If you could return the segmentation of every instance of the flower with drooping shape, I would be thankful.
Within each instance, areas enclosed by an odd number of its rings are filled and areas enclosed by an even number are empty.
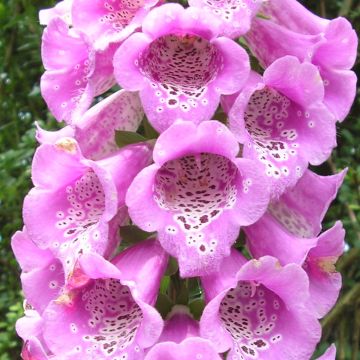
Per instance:
[[[321,230],[321,223],[330,204],[335,198],[345,176],[346,170],[331,176],[321,176],[307,170],[294,188],[288,190],[280,197],[278,201],[272,201],[263,217],[254,224],[244,228],[247,240],[247,245],[252,255],[256,258],[266,255],[270,255],[275,257],[284,265],[290,263],[296,263],[300,265],[304,262],[310,249],[314,247],[318,242],[317,237]]]
[[[25,198],[23,211],[24,221],[30,238],[41,248],[50,249],[63,264],[66,277],[66,284],[76,286],[82,283],[82,276],[78,271],[78,259],[85,253],[94,252],[107,257],[112,254],[119,242],[118,228],[126,218],[127,213],[124,206],[126,191],[135,175],[148,164],[151,156],[150,148],[145,144],[137,144],[121,149],[110,157],[98,161],[94,161],[84,158],[75,140],[71,138],[62,138],[53,145],[47,144],[41,145],[35,153],[32,169],[32,178],[35,186]]]
[[[69,28],[67,24],[60,18],[54,18],[44,30],[42,41],[42,56],[43,64],[46,70],[41,79],[41,93],[49,108],[52,113],[58,121],[65,121],[69,123],[79,118],[89,107],[94,97],[103,93],[109,89],[114,85],[112,58],[116,47],[112,46],[103,52],[97,52],[91,47],[85,34],[80,32],[73,28]]]
[[[219,24],[217,19],[199,9],[190,7],[185,10],[180,4],[166,4],[152,10],[145,18],[142,25],[142,33],[136,33],[123,42],[115,54],[114,61],[115,76],[119,84],[128,91],[140,91],[140,96],[146,115],[155,129],[162,132],[178,119],[191,121],[197,124],[205,120],[210,120],[218,105],[221,94],[231,94],[239,91],[247,79],[249,72],[249,58],[244,49],[233,41],[225,37],[219,37]]]
[[[74,27],[80,30],[88,35],[95,49],[100,50],[104,50],[112,43],[118,43],[126,38],[138,28],[142,26],[142,21],[150,9],[157,4],[160,0],[115,0],[111,1],[101,0],[73,0],[72,15],[73,23]]]
[[[30,306],[25,299],[23,306],[24,308],[24,316],[16,321],[16,330],[18,335],[25,341],[29,340],[31,338],[38,338],[42,339],[43,325],[43,319],[37,311]]]
[[[143,349],[152,346],[158,339],[162,331],[163,323],[160,315],[153,307],[156,300],[161,278],[164,274],[167,262],[167,255],[155,239],[149,239],[129,248],[118,255],[111,263],[106,261],[98,255],[86,255],[79,260],[83,271],[91,280],[83,287],[72,290],[69,294],[70,301],[66,303],[55,302],[51,303],[44,313],[44,339],[51,352],[55,355],[67,354],[66,360],[89,360],[106,358],[136,360],[144,358]]]
[[[318,239],[317,245],[310,250],[303,266],[308,275],[310,283],[310,300],[320,318],[326,315],[336,303],[342,284],[341,274],[336,271],[335,264],[338,258],[343,254],[344,248],[344,242],[345,232],[339,220],[333,227],[320,235]]]
[[[318,358],[317,360],[335,360],[336,354],[336,347],[333,343],[326,351],[323,355]]]
[[[356,74],[350,70],[354,64],[357,54],[358,38],[349,21],[341,17],[333,20],[329,20],[318,17],[305,8],[297,0],[272,0],[265,3],[261,10],[270,20],[254,18],[250,32],[246,34],[246,39],[251,49],[262,65],[266,67],[279,58],[286,55],[294,55],[302,61],[307,60],[317,66],[325,85],[325,93],[324,102],[334,114],[338,121],[342,121],[347,115],[354,100],[356,92]]]
[[[19,263],[22,270],[21,279],[23,291],[28,304],[40,314],[42,313],[49,303],[51,301],[57,298],[60,294],[65,281],[63,268],[61,262],[55,258],[53,254],[50,250],[38,248],[29,238],[25,228],[23,230],[16,232],[12,238],[11,245],[16,258]],[[38,295],[40,291],[41,296]]]
[[[250,225],[260,218],[266,209],[269,197],[266,179],[259,172],[254,162],[246,159],[236,158],[239,148],[237,141],[228,129],[218,121],[206,121],[197,126],[191,122],[181,121],[174,124],[159,137],[155,145],[153,154],[154,164],[146,168],[136,176],[126,195],[126,201],[132,221],[146,232],[158,231],[158,238],[165,250],[178,259],[181,276],[194,276],[218,270],[222,258],[229,255],[231,246],[237,237],[241,226]]]
[[[89,109],[80,120],[74,123],[75,129],[74,136],[78,142],[84,156],[96,160],[109,156],[118,151],[118,147],[115,141],[115,130],[132,131],[137,130],[143,118],[144,114],[138,93],[121,90],[108,97]]]
[[[222,360],[211,342],[200,337],[198,322],[194,320],[187,307],[179,305],[176,305],[168,315],[164,328],[158,343],[154,345],[146,355],[145,360],[187,360],[192,359],[215,360]]]
[[[69,25],[72,25],[71,12],[71,11],[73,0],[64,0],[59,2],[53,7],[48,9],[44,9],[39,11],[39,20],[41,25],[48,25],[52,19],[57,18],[59,17]]]
[[[63,137],[73,137],[78,143],[83,155],[88,159],[97,160],[108,157],[117,152],[119,149],[115,141],[115,130],[132,131],[136,131],[142,120],[144,115],[138,93],[120,90],[101,101],[92,107],[77,121],[57,131],[48,131],[43,129],[37,124],[36,138],[40,144],[54,144]]]
[[[200,331],[202,336],[212,341],[220,353],[229,350],[228,358],[232,360],[247,360],[260,358],[272,360],[279,359],[308,360],[320,338],[321,328],[316,316],[307,309],[306,305],[309,295],[309,283],[305,272],[300,266],[293,264],[282,267],[276,259],[268,256],[255,260],[247,261],[234,249],[231,256],[223,261],[223,271],[202,278],[202,283],[208,303],[205,308],[200,323]]]
[[[50,359],[46,353],[39,340],[35,337],[31,338],[25,342],[22,349],[21,356],[23,360],[50,360]],[[53,357],[51,359],[55,360]]]
[[[245,34],[250,28],[252,19],[258,11],[264,0],[229,0],[231,1],[223,0],[189,0],[189,6],[199,8],[203,11],[208,12],[217,17],[221,22],[221,35],[223,35],[232,38],[236,38]]]
[[[232,106],[226,105],[225,108],[230,108],[229,115],[229,127],[240,143],[244,144],[243,157],[253,159],[259,162],[272,183],[272,195],[276,198],[288,187],[294,186],[309,164],[318,165],[327,159],[336,143],[336,135],[335,118],[323,103],[324,93],[324,87],[318,69],[310,63],[300,63],[298,59],[292,56],[287,56],[277,60],[268,67],[262,78],[257,73],[252,73],[247,83],[235,100]]]

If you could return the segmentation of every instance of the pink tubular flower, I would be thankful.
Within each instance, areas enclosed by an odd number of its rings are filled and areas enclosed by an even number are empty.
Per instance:
[[[316,246],[317,242],[316,238],[321,230],[321,223],[330,204],[336,196],[337,192],[341,185],[346,171],[343,171],[338,174],[331,176],[319,176],[308,169],[294,188],[288,190],[276,201],[271,202],[264,216],[254,224],[245,228],[245,232],[247,237],[247,245],[252,255],[256,258],[266,255],[270,255],[276,257],[282,264],[286,264],[294,262],[301,265],[305,259],[310,249]]]
[[[341,274],[336,271],[335,264],[339,257],[343,254],[344,248],[344,243],[345,231],[342,226],[342,222],[337,222],[333,227],[319,236],[316,246],[310,250],[303,266],[308,275],[310,283],[310,299],[319,318],[324,317],[331,309],[335,304],[340,292],[342,281]]]
[[[102,53],[94,51],[89,44],[85,34],[80,32],[73,28],[69,29],[68,25],[60,18],[53,18],[44,31],[42,41],[42,58],[44,66],[46,70],[41,79],[41,92],[50,110],[58,121],[64,120],[68,123],[79,118],[89,107],[94,97],[101,94],[111,88],[114,84],[112,57],[115,50],[114,46],[110,47],[106,51]]]
[[[269,198],[266,179],[261,176],[254,162],[240,158],[236,158],[239,148],[237,141],[226,127],[217,121],[206,121],[197,126],[190,122],[177,122],[160,135],[155,146],[153,156],[154,164],[146,168],[137,175],[127,192],[126,201],[133,222],[147,232],[158,231],[160,241],[165,250],[179,259],[181,276],[194,276],[217,270],[222,258],[229,255],[230,247],[238,235],[240,226],[252,224],[263,214],[267,206]]]
[[[79,260],[83,271],[91,280],[83,287],[76,289],[69,293],[69,301],[64,303],[58,302],[51,303],[44,313],[44,339],[51,352],[55,355],[67,355],[66,360],[87,360],[107,358],[125,360],[138,360],[144,358],[143,349],[152,346],[158,339],[162,331],[163,323],[160,315],[153,307],[156,300],[161,278],[164,273],[167,262],[167,256],[156,240],[147,240],[127,249],[123,252],[110,263],[106,261],[98,255],[86,255]]]
[[[178,4],[166,4],[152,10],[144,20],[141,33],[134,34],[123,43],[115,54],[114,61],[115,75],[118,82],[126,90],[139,91],[144,110],[154,128],[160,132],[168,128],[175,120],[179,119],[191,121],[197,124],[212,117],[219,103],[220,94],[231,94],[239,91],[249,75],[249,60],[245,50],[233,41],[225,37],[218,37],[219,31],[219,22],[209,14],[195,8],[184,8]]]
[[[45,144],[40,146],[36,152],[33,160],[32,177],[35,186],[26,197],[24,203],[23,215],[29,236],[38,246],[44,249],[49,248],[63,263],[67,283],[72,283],[72,278],[75,286],[78,278],[77,269],[78,258],[85,253],[94,252],[108,257],[118,245],[118,227],[124,220],[126,213],[124,207],[125,193],[134,176],[145,166],[149,163],[150,153],[149,148],[145,145],[134,145],[120,150],[112,156],[95,162],[84,158],[75,140],[70,138],[59,139],[54,145]]]
[[[22,349],[21,356],[23,360],[50,360],[40,342],[37,338],[31,338],[25,342]],[[52,356],[51,360],[55,360]]]
[[[138,93],[120,90],[100,102],[91,108],[82,116],[80,120],[74,123],[75,129],[74,135],[85,157],[97,160],[118,152],[118,147],[115,141],[115,130],[136,131],[142,121],[144,114]]]
[[[74,0],[65,0],[58,2],[54,7],[47,9],[40,10],[39,15],[39,20],[41,25],[48,25],[52,19],[59,17],[69,25],[73,24],[72,23],[71,14],[71,9],[73,1]]]
[[[73,0],[72,16],[74,27],[80,30],[88,35],[95,48],[99,50],[104,50],[112,43],[122,41],[138,28],[141,27],[143,19],[151,7],[155,6],[160,0],[114,0],[110,1],[102,0]]]
[[[264,0],[222,0],[189,0],[189,5],[210,13],[221,21],[221,34],[231,38],[236,38],[246,33],[250,28],[252,19],[256,14]]]
[[[218,351],[224,352],[230,349],[228,359],[235,360],[266,359],[270,360],[281,359],[308,360],[320,338],[321,328],[315,316],[306,307],[306,303],[309,296],[309,286],[306,274],[298,265],[292,264],[282,267],[274,257],[263,257],[258,260],[247,261],[234,249],[231,256],[223,261],[223,272],[203,277],[202,282],[208,303],[204,310],[200,323],[201,335],[214,343]]]
[[[21,280],[22,284],[22,289],[29,305],[41,314],[49,303],[58,297],[65,282],[63,267],[60,261],[56,259],[50,250],[43,250],[37,247],[29,238],[25,230],[16,232],[11,241],[12,248],[18,262],[22,270]],[[38,295],[40,291],[41,296]]]
[[[331,151],[336,145],[336,134],[335,119],[332,114],[323,103],[324,93],[324,87],[319,73],[316,67],[309,63],[300,63],[296,57],[287,56],[277,60],[266,69],[262,78],[253,72],[249,80],[232,105],[233,97],[224,101],[224,109],[229,109],[229,126],[239,142],[244,144],[243,157],[253,159],[261,163],[272,183],[272,195],[276,198],[288,187],[294,186],[309,164],[319,165],[330,155]]]
[[[92,107],[77,121],[57,131],[47,131],[43,129],[37,124],[36,138],[40,144],[54,144],[63,137],[73,137],[78,143],[83,155],[87,158],[93,160],[99,160],[117,153],[119,149],[115,141],[115,130],[133,131],[137,130],[143,118],[144,114],[138,93],[121,90],[109,96]]]
[[[350,70],[354,64],[357,54],[357,35],[349,22],[343,18],[339,18],[332,20],[323,19],[313,14],[305,8],[296,0],[271,0],[266,3],[261,10],[265,15],[269,16],[269,20],[259,19],[254,19],[250,32],[246,35],[246,39],[255,55],[265,67],[280,57],[287,55],[294,55],[302,61],[308,60],[318,67],[325,86],[325,93],[324,102],[334,114],[337,120],[342,121],[348,113],[353,102],[356,92],[356,74]]]
[[[192,359],[215,360],[222,360],[213,346],[210,341],[201,338],[199,332],[199,327],[198,322],[194,320],[186,307],[180,305],[176,305],[168,316],[161,336],[157,344],[152,347],[146,356],[144,360],[187,360]]]
[[[308,170],[294,188],[284,193],[277,202],[271,203],[266,214],[256,223],[245,229],[248,247],[253,256],[257,258],[266,255],[276,256],[282,264],[296,263],[303,266],[308,275],[310,283],[310,300],[318,317],[323,317],[335,303],[341,287],[341,275],[336,272],[334,265],[338,257],[342,254],[344,246],[344,231],[340,222],[327,231],[319,235],[323,218],[331,202],[335,197],[345,175],[345,171],[332,176],[320,176]]]

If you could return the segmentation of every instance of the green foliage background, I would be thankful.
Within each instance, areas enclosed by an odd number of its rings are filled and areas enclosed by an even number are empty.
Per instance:
[[[30,173],[31,158],[37,145],[34,136],[34,121],[38,121],[47,128],[56,128],[56,124],[48,112],[39,92],[39,79],[43,70],[40,58],[40,48],[41,28],[38,23],[37,13],[38,9],[51,6],[54,2],[49,0],[0,0],[0,270],[0,360],[19,360],[20,342],[15,333],[14,326],[16,319],[22,315],[22,297],[19,285],[19,270],[10,247],[10,237],[14,232],[22,227],[21,212],[23,198],[31,186]],[[341,296],[335,308],[323,321],[323,339],[316,354],[321,354],[328,345],[335,341],[338,346],[338,360],[360,360],[360,149],[358,145],[360,141],[360,101],[358,97],[347,120],[338,127],[338,148],[334,151],[331,159],[315,171],[324,174],[331,174],[345,167],[350,167],[337,200],[333,204],[326,218],[325,228],[331,226],[336,219],[341,219],[346,227],[348,250],[338,263],[338,268],[343,274],[344,284]],[[328,0],[312,1],[304,1],[306,6],[324,17],[333,18],[339,15],[346,16],[359,31],[360,27],[360,0]],[[356,70],[360,76],[360,67],[357,61]]]

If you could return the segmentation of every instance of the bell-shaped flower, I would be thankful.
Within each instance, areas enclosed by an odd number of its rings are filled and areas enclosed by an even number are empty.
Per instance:
[[[146,168],[136,176],[127,193],[126,200],[130,216],[134,223],[147,232],[158,231],[159,240],[165,250],[178,259],[181,276],[195,276],[217,270],[223,257],[229,255],[231,246],[237,237],[241,226],[252,224],[262,216],[268,204],[269,191],[266,177],[263,177],[253,161],[236,157],[239,151],[239,145],[227,127],[216,121],[206,121],[197,126],[191,122],[179,121],[161,134],[154,147],[153,158],[155,163]]]
[[[16,232],[12,238],[11,245],[14,253],[22,271],[21,277],[22,289],[29,305],[41,314],[50,302],[58,297],[65,282],[63,267],[60,261],[56,259],[51,251],[47,249],[44,250],[39,248],[32,242],[28,236],[25,227],[22,231]]]
[[[332,228],[326,231],[319,236],[316,246],[310,250],[303,266],[308,275],[310,283],[310,300],[320,318],[326,315],[334,305],[339,295],[342,283],[341,274],[336,271],[335,264],[338,259],[342,254],[344,250],[344,242],[345,232],[339,220]]]
[[[318,358],[317,360],[335,360],[336,358],[336,347],[333,343],[326,351],[323,355]]]
[[[69,28],[67,24],[60,18],[53,18],[44,30],[42,41],[42,56],[43,64],[46,70],[41,79],[41,89],[42,95],[52,113],[58,121],[65,121],[70,124],[74,119],[78,119],[89,107],[94,97],[101,94],[111,88],[114,84],[112,60],[113,55],[116,48],[113,45],[103,52],[96,52],[89,43],[85,34],[80,32],[73,28]]]
[[[93,160],[98,160],[112,155],[119,151],[115,141],[115,133],[117,130],[128,131],[136,131],[142,121],[144,114],[138,93],[120,90],[101,101],[86,111],[82,117],[71,125],[68,125],[61,129],[56,131],[48,131],[43,129],[37,124],[36,138],[40,144],[54,144],[63,137],[73,137],[78,143],[83,155],[87,158]]]
[[[43,9],[39,11],[39,21],[41,25],[48,25],[52,19],[56,18],[60,18],[59,17],[69,25],[72,25],[71,12],[71,11],[73,0],[63,0],[59,2],[53,7],[48,9]]]
[[[231,94],[239,91],[247,79],[250,67],[248,55],[240,45],[226,37],[219,37],[220,29],[218,20],[211,15],[196,8],[192,7],[185,9],[180,4],[166,4],[152,10],[143,21],[141,33],[135,33],[122,43],[115,55],[114,60],[115,76],[118,82],[124,89],[132,91],[139,91],[144,110],[149,120],[155,129],[162,132],[178,119],[191,121],[197,124],[205,120],[210,120],[218,105],[221,94]]]
[[[75,129],[74,136],[78,142],[84,156],[95,160],[102,159],[117,152],[118,148],[115,141],[115,130],[130,131],[136,131],[142,121],[144,114],[138,93],[120,90],[101,101],[97,104],[89,109],[78,121],[74,123]]]
[[[200,337],[199,326],[198,322],[194,320],[187,307],[179,305],[176,305],[169,314],[165,323],[164,328],[158,343],[154,345],[146,355],[145,360],[187,360],[192,359],[215,360],[222,360],[211,342]]]
[[[316,246],[318,242],[317,237],[321,230],[321,224],[327,210],[334,199],[342,183],[346,171],[343,171],[338,174],[330,176],[321,176],[307,170],[303,176],[298,182],[294,188],[288,190],[280,197],[278,201],[272,201],[263,217],[254,224],[244,228],[247,239],[247,245],[252,255],[256,258],[266,255],[270,255],[275,257],[279,260],[281,264],[296,263],[300,265],[304,262],[310,249]]]
[[[350,70],[354,64],[357,54],[357,46],[358,42],[356,33],[346,18],[338,18],[331,20],[320,18],[312,13],[295,0],[272,0],[265,3],[261,12],[270,19],[254,19],[250,32],[246,34],[246,39],[251,49],[262,65],[266,67],[280,57],[287,55],[294,55],[302,61],[307,60],[318,67],[325,86],[325,93],[324,102],[334,114],[337,120],[342,121],[348,113],[353,102],[356,92],[356,74]]]
[[[258,11],[264,0],[244,0],[240,1],[236,0],[193,0],[189,0],[189,6],[199,8],[204,12],[208,12],[217,17],[221,22],[221,34],[230,38],[236,38],[245,34],[250,28],[252,19]]]
[[[324,87],[318,69],[310,63],[300,63],[298,59],[292,56],[287,56],[277,60],[266,69],[262,77],[256,73],[252,73],[246,85],[236,98],[232,106],[225,103],[224,109],[230,108],[229,115],[229,126],[239,142],[243,144],[243,157],[259,161],[272,184],[272,196],[277,197],[288,187],[294,186],[309,164],[318,165],[327,159],[336,144],[336,135],[335,118],[323,103],[324,93]],[[230,102],[235,99],[232,95]]]
[[[104,50],[112,43],[118,43],[126,38],[138,28],[142,26],[142,21],[150,9],[157,4],[160,0],[141,0],[137,1],[127,0],[116,0],[109,2],[105,0],[73,0],[72,13],[73,24],[75,28],[80,30],[88,35],[95,49],[100,50]]]
[[[309,360],[321,335],[321,327],[315,316],[306,306],[309,295],[309,283],[305,272],[299,265],[291,264],[282,267],[277,259],[268,256],[255,260],[247,261],[234,249],[231,256],[223,261],[221,273],[210,275],[203,278],[202,283],[208,303],[205,308],[200,323],[201,335],[214,343],[217,350],[223,352],[230,350],[227,357],[232,360],[241,360],[260,359],[269,360],[282,359]]]
[[[82,270],[90,279],[88,283],[81,288],[73,289],[69,294],[69,301],[63,302],[59,301],[51,303],[43,314],[44,322],[44,328],[43,337],[51,352],[56,356],[66,354],[66,360],[118,359],[136,360],[144,358],[143,350],[153,345],[158,339],[162,331],[163,321],[160,315],[153,306],[156,300],[161,280],[167,266],[167,255],[155,239],[149,239],[129,248],[118,255],[110,264],[100,256],[95,254],[81,256],[80,263]]]
[[[37,338],[33,337],[32,337],[24,343],[21,353],[21,358],[24,360],[56,360],[55,358],[51,357],[51,358],[48,356],[41,343]]]
[[[131,182],[137,173],[149,163],[151,153],[147,145],[143,144],[133,145],[122,149],[110,157],[97,161],[87,160],[82,154],[75,140],[71,138],[62,138],[53,145],[43,144],[37,150],[34,157],[32,169],[32,179],[35,186],[25,198],[23,212],[24,220],[29,236],[40,248],[50,249],[63,264],[67,283],[73,283],[74,287],[82,277],[77,271],[78,267],[78,258],[85,253],[93,252],[107,257],[112,254],[119,242],[118,227],[126,218],[125,201],[125,194]]]

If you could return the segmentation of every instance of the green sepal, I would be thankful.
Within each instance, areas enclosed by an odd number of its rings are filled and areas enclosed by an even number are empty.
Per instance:
[[[147,138],[135,132],[127,131],[115,131],[115,140],[118,147],[120,148],[124,147],[128,145],[139,143],[147,141]]]

